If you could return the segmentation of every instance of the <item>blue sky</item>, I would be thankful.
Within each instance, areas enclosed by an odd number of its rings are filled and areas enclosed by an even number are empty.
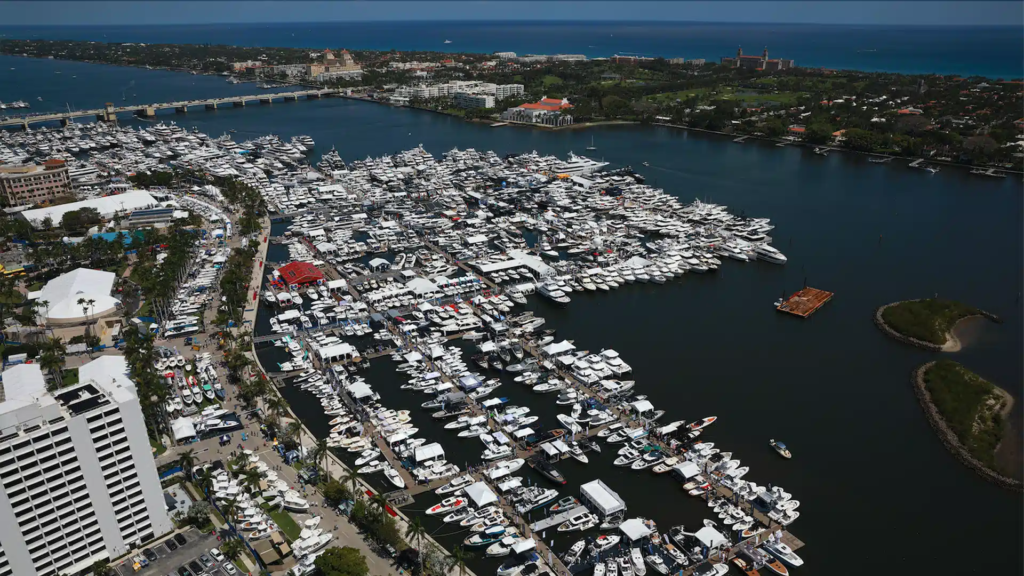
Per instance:
[[[518,20],[667,21],[779,23],[925,25],[1024,25],[1024,1],[845,1],[831,0],[809,1],[703,1],[683,2],[661,1],[501,1],[479,0],[448,1],[406,0],[387,1],[379,0],[311,2],[297,0],[281,1],[79,1],[0,1],[0,25],[79,25],[238,23],[349,21],[506,20],[510,18]]]

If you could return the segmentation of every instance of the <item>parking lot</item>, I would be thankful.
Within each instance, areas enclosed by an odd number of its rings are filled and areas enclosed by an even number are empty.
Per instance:
[[[155,576],[239,576],[244,573],[238,570],[224,569],[223,564],[231,564],[226,559],[222,562],[217,562],[207,552],[220,544],[216,536],[206,533],[201,533],[192,528],[172,538],[166,539],[145,549],[150,551],[149,558],[149,565],[136,572],[131,559],[126,559],[115,567],[118,576],[150,575]],[[206,562],[202,561],[205,555]]]

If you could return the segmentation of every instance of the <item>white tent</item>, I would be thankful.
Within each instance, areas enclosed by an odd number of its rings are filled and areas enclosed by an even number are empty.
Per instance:
[[[110,295],[116,275],[111,272],[80,268],[61,275],[49,281],[40,292],[39,299],[49,303],[44,315],[47,323],[75,323],[102,317],[114,311],[121,302]],[[79,304],[79,300],[94,301],[90,304]]]
[[[560,355],[575,349],[574,345],[566,340],[563,341],[549,344],[543,347],[542,351],[545,355],[552,356]]]
[[[197,432],[191,419],[186,417],[182,417],[172,422],[171,426],[175,441],[179,442],[185,439],[195,437]]]
[[[474,503],[479,509],[490,504],[498,501],[496,494],[483,482],[477,482],[465,488],[465,493]]]
[[[374,395],[372,388],[367,384],[362,382],[358,382],[351,385],[348,389],[348,393],[356,400],[372,396]]]
[[[624,522],[619,526],[619,530],[631,541],[635,541],[650,535],[652,532],[639,518],[632,518]]]
[[[426,445],[420,446],[415,449],[414,457],[417,463],[420,463],[437,458],[443,458],[445,454],[442,446],[438,443],[432,443]]]
[[[689,479],[701,473],[700,467],[695,462],[687,461],[673,466],[673,470],[685,479]]]
[[[641,400],[630,403],[637,414],[640,414],[654,410],[654,408],[650,401],[646,400]]]
[[[613,491],[600,480],[595,480],[580,486],[581,495],[602,513],[606,516],[626,509],[624,501]]]
[[[703,544],[709,548],[714,548],[722,544],[726,544],[730,541],[721,533],[713,528],[705,526],[695,533],[695,537]]]

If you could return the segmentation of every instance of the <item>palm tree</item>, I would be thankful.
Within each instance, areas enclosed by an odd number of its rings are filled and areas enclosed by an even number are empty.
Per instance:
[[[248,457],[245,453],[241,452],[236,455],[234,459],[231,463],[234,470],[238,472],[245,469],[248,461]]]
[[[213,485],[213,479],[212,472],[207,469],[201,469],[199,473],[196,474],[194,482],[207,498],[208,499],[212,498],[210,491]]]
[[[62,372],[64,365],[64,358],[50,351],[46,351],[40,357],[39,362],[40,366],[48,372],[51,378],[53,385],[52,389],[60,389],[62,381]]]
[[[239,507],[235,500],[234,499],[224,502],[220,507],[220,511],[228,525],[230,531],[235,531],[233,526],[235,513],[238,511]]]
[[[411,541],[415,539],[418,550],[422,550],[422,538],[427,535],[427,530],[422,524],[420,517],[416,516],[408,525],[405,534],[406,539]],[[418,555],[419,559],[419,571],[421,575],[423,572],[423,554],[422,552]]]
[[[297,445],[300,444],[300,440],[302,431],[302,423],[299,421],[292,421],[287,426],[285,430],[285,438],[290,440]]]
[[[469,553],[465,552],[462,546],[455,546],[452,551],[450,561],[451,567],[457,567],[459,570],[459,576],[464,576],[466,566],[465,561],[471,557]]]
[[[329,455],[329,451],[326,438],[321,438],[316,443],[309,456],[311,460],[319,466],[321,459],[323,462],[323,469],[326,474],[327,468],[327,459]]]
[[[244,472],[243,471],[241,483],[253,492],[257,491],[262,480],[262,475],[258,469],[251,469]]]
[[[194,469],[196,462],[195,451],[190,449],[182,453],[178,458],[177,462],[182,469],[187,474],[190,479],[195,479]]]
[[[237,559],[242,553],[244,548],[244,544],[240,540],[232,539],[220,546],[220,550],[226,558],[233,561]]]
[[[371,506],[375,507],[378,511],[379,516],[383,518],[384,515],[387,509],[390,504],[386,497],[380,493],[376,493],[371,497],[370,502]]]
[[[355,495],[357,492],[357,486],[361,479],[361,475],[354,469],[347,469],[343,474],[341,479],[342,483],[350,483],[352,491]]]

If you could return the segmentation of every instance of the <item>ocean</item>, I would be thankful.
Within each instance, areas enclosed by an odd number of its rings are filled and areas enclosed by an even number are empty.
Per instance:
[[[626,54],[713,60],[734,55],[738,46],[758,55],[767,46],[770,56],[793,59],[798,66],[921,74],[927,73],[987,76],[994,78],[1019,78],[1024,76],[1024,28],[1018,25],[1002,27],[927,27],[844,25],[670,23],[512,22],[394,22],[271,24],[231,24],[147,26],[62,26],[0,27],[0,37],[159,43],[217,43],[233,45],[394,50],[428,50],[490,53],[498,51],[539,54],[570,53],[598,57]]]
[[[689,202],[695,198],[727,205],[733,213],[772,218],[772,243],[790,258],[786,266],[726,261],[718,274],[688,274],[664,285],[634,284],[609,293],[576,294],[563,310],[536,296],[529,306],[580,349],[615,348],[633,368],[638,390],[667,412],[664,422],[715,415],[720,418],[703,436],[750,466],[749,480],[782,486],[803,503],[792,532],[805,542],[803,575],[917,574],[926,568],[941,574],[1021,573],[1022,497],[985,482],[951,456],[929,427],[909,383],[911,370],[930,360],[948,356],[1008,390],[1018,399],[1011,418],[1018,443],[1021,427],[1022,280],[1024,205],[1019,177],[988,180],[951,166],[932,176],[899,160],[879,166],[856,154],[815,155],[809,150],[659,127],[619,126],[555,132],[467,123],[448,116],[341,99],[159,114],[158,119],[218,136],[234,128],[236,141],[270,133],[286,138],[305,133],[317,141],[313,160],[334,146],[346,161],[422,146],[437,156],[455,147],[510,153],[534,150],[563,157],[571,151],[634,167],[653,184]],[[117,67],[0,57],[0,101],[46,94],[45,103],[72,101],[80,108],[100,105],[132,80],[140,102],[233,93],[221,78]],[[900,344],[884,336],[870,321],[875,308],[890,301],[935,296],[960,300],[998,314],[1005,322],[975,324],[963,352],[942,356]],[[610,450],[583,466],[571,460],[559,466],[569,480],[561,494],[577,494],[579,485],[599,477],[626,499],[629,515],[654,519],[663,532],[676,525],[698,528],[709,511],[668,478],[613,468]],[[473,463],[482,446],[443,430],[420,407],[422,395],[398,389],[403,380],[383,357],[364,373],[388,407],[409,410],[423,437],[441,442],[453,463]],[[773,311],[773,300],[807,285],[836,292],[835,298],[807,321]],[[544,429],[556,427],[553,397],[534,395],[508,378],[496,394],[532,408]],[[327,434],[327,421],[314,397],[286,386],[282,394],[316,434]],[[465,537],[428,519],[427,528],[448,547]],[[782,461],[767,444],[771,437],[787,442],[795,457]],[[493,575],[494,562],[478,556],[469,563],[478,576]],[[545,538],[562,551],[574,541],[549,531]],[[407,508],[411,515],[437,501],[425,494]],[[269,370],[280,359],[272,348],[259,353]],[[284,247],[272,246],[268,261],[286,260]],[[257,331],[269,329],[267,310],[260,310]],[[531,471],[523,472],[533,483],[547,482]],[[153,123],[125,118],[134,127]],[[593,137],[597,151],[585,152]]]

